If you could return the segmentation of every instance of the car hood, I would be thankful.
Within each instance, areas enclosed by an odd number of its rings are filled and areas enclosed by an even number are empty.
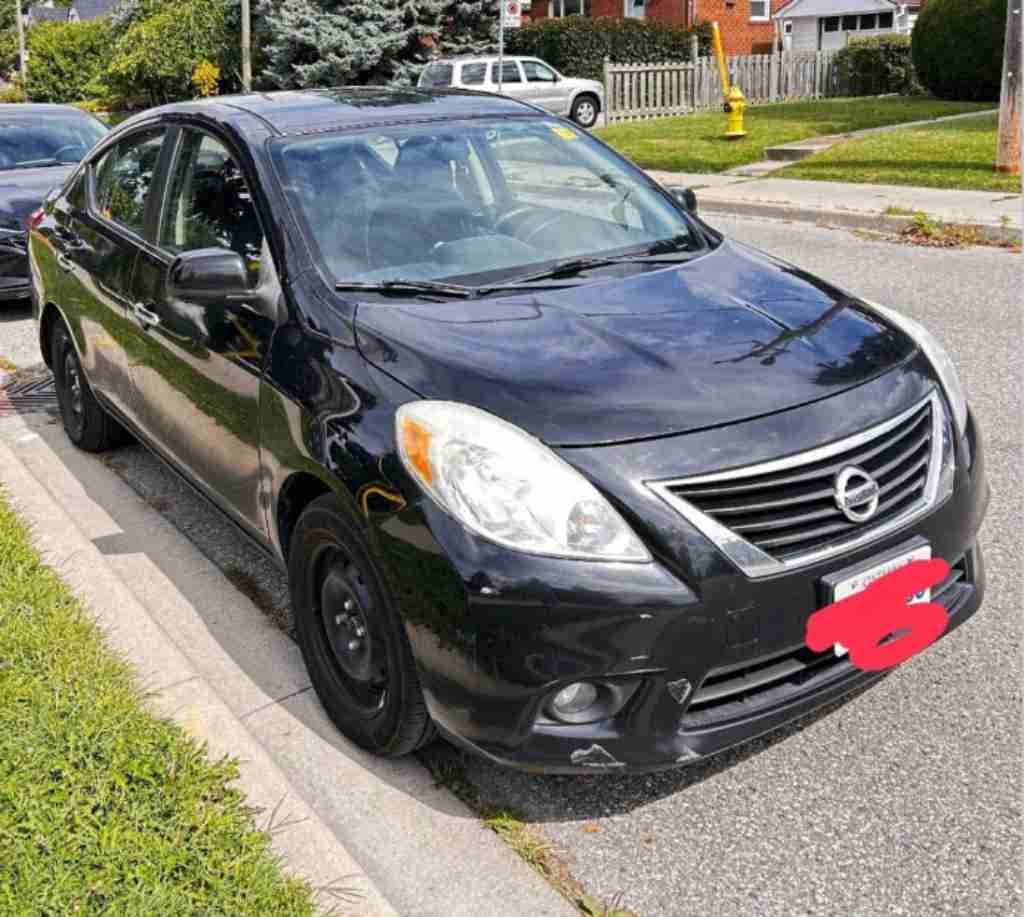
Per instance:
[[[910,357],[917,348],[906,334],[885,323],[861,303],[808,273],[728,240],[712,252],[686,264],[570,288],[473,301],[360,304],[356,314],[357,340],[366,359],[424,397],[467,402],[503,417],[551,445],[593,445],[668,435],[746,420],[828,397],[876,377]]]
[[[44,168],[0,171],[0,230],[4,229],[20,231],[25,231],[27,217],[40,206],[48,192],[53,188],[62,185],[75,166],[54,166]]]

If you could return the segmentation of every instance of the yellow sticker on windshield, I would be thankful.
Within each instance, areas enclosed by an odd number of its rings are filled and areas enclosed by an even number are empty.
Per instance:
[[[576,132],[569,128],[561,126],[552,126],[551,129],[553,133],[565,140],[574,140],[578,138]]]

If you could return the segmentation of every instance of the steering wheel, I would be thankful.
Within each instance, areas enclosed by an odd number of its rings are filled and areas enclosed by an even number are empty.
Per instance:
[[[557,213],[543,221],[526,235],[521,241],[528,245],[532,244],[532,240],[541,232],[561,220],[567,214],[561,213]]]
[[[500,233],[505,234],[503,228],[505,223],[509,222],[517,217],[535,210],[537,208],[527,205],[515,208],[499,217],[494,224],[494,231]]]
[[[76,162],[80,161],[85,152],[84,147],[80,144],[71,143],[61,147],[53,154],[53,159],[62,162]]]

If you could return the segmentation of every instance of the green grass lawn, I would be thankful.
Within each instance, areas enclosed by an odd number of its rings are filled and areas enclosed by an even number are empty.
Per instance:
[[[241,794],[230,786],[237,770],[231,761],[211,762],[201,748],[172,723],[146,713],[129,669],[105,647],[101,634],[63,584],[40,561],[8,505],[0,497],[0,915],[112,914],[129,915],[312,915],[315,910],[308,886],[281,873],[265,833],[257,831]]]
[[[998,116],[991,115],[871,136],[846,142],[786,168],[778,173],[778,177],[923,186],[940,188],[1014,192],[1021,192],[1021,178],[994,171]]]
[[[745,118],[747,137],[734,141],[722,139],[727,116],[720,111],[617,125],[596,132],[604,141],[644,168],[670,171],[715,173],[760,160],[766,147],[818,136],[931,118],[994,107],[992,103],[949,102],[917,97],[873,97],[766,105],[748,108]]]

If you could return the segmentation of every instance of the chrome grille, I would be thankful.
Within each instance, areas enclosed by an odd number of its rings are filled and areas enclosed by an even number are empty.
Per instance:
[[[653,489],[675,506],[751,575],[761,575],[819,559],[854,542],[860,543],[908,521],[934,500],[934,483],[941,459],[943,410],[934,394],[912,408],[864,433],[802,454],[742,469],[652,484]],[[880,486],[877,512],[867,522],[852,522],[839,508],[835,499],[835,475],[850,465],[866,470]]]

